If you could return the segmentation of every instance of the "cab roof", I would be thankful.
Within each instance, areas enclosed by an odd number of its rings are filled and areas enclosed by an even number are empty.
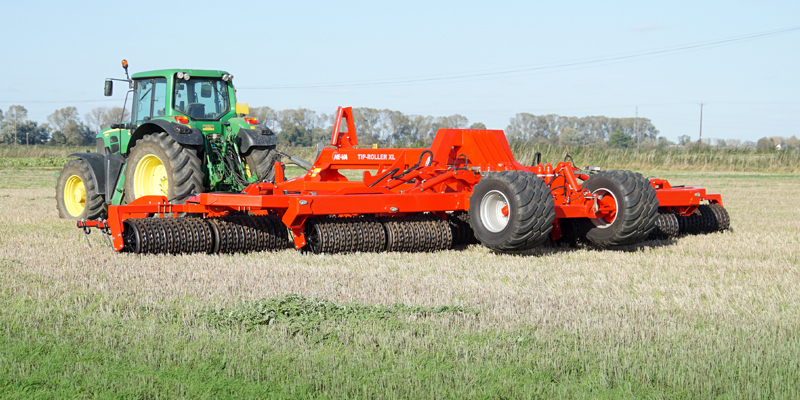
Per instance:
[[[182,72],[187,73],[191,76],[204,77],[211,77],[218,78],[225,74],[230,74],[226,71],[218,70],[186,69],[163,69],[161,70],[156,70],[139,72],[132,75],[131,78],[134,79],[152,77],[167,77],[172,76],[178,72]]]

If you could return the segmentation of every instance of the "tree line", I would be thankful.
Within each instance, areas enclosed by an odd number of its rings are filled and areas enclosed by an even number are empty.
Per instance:
[[[794,136],[787,138],[776,136],[763,138],[756,142],[727,139],[706,139],[700,144],[687,135],[680,136],[676,144],[659,135],[659,131],[649,118],[617,118],[602,116],[589,116],[581,117],[519,113],[510,119],[505,132],[510,141],[571,147],[632,148],[661,148],[677,146],[688,148],[707,146],[753,150],[762,152],[779,151],[800,151],[800,141]],[[120,107],[96,107],[82,117],[74,106],[57,109],[47,117],[47,123],[40,123],[28,119],[26,108],[12,104],[6,112],[0,111],[0,143],[36,145],[85,145],[94,143],[97,133],[115,123],[127,121],[130,113]],[[486,125],[480,122],[471,123],[464,115],[438,116],[409,115],[395,110],[362,107],[353,109],[354,120],[360,144],[387,147],[428,147],[439,129],[487,129]],[[319,142],[327,143],[336,115],[316,112],[305,108],[277,110],[268,107],[250,107],[250,114],[278,134],[280,146],[311,146]]]
[[[526,113],[520,113],[510,119],[510,123],[504,130],[510,140],[528,141],[551,144],[562,144],[570,146],[590,146],[631,147],[637,145],[670,144],[665,138],[657,136],[659,132],[648,118],[611,118],[602,116],[578,117],[566,117],[552,114],[539,116]],[[397,147],[425,147],[431,145],[438,129],[487,129],[486,125],[480,122],[471,123],[467,117],[459,114],[438,117],[417,115],[408,115],[390,109],[353,108],[353,114],[360,144],[374,144]],[[275,110],[269,107],[253,107],[250,113],[282,136],[280,141],[285,145],[308,146],[329,138],[335,115],[331,114],[319,114],[312,110],[304,109]]]
[[[28,112],[22,105],[13,105],[4,113],[0,109],[0,143],[7,144],[36,145],[79,145],[94,144],[97,133],[113,124],[129,119],[129,112],[119,107],[99,107],[92,110],[82,118],[75,107],[67,107],[56,110],[47,117],[47,123],[39,123],[28,118]]]
[[[385,109],[363,108],[353,108],[353,115],[359,144],[364,145],[378,144],[382,146],[403,147],[421,147],[430,145],[438,129],[486,129],[485,125],[479,122],[471,124],[467,118],[459,114],[438,117],[402,114],[402,112]],[[280,144],[291,146],[310,146],[320,141],[327,142],[330,138],[332,127],[335,121],[335,114],[326,114],[303,108],[295,109],[275,110],[269,107],[251,107],[249,113],[278,134]]]

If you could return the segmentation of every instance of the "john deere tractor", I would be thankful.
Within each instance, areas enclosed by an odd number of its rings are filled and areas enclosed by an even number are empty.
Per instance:
[[[65,164],[58,177],[56,189],[57,207],[62,218],[91,220],[105,218],[108,205],[124,204],[144,195],[164,195],[173,203],[182,203],[191,196],[206,191],[239,192],[251,183],[274,179],[273,165],[278,157],[275,134],[255,119],[245,116],[248,112],[247,104],[236,104],[232,75],[224,71],[212,70],[172,69],[142,72],[129,76],[127,61],[123,60],[126,79],[106,79],[105,96],[112,96],[114,81],[127,82],[133,97],[130,121],[114,124],[97,135],[97,152],[70,154],[77,158]]]

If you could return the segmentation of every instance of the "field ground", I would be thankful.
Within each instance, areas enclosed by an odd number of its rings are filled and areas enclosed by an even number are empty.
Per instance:
[[[93,232],[91,248],[73,223],[56,218],[53,169],[5,169],[0,169],[0,389],[3,398],[261,398],[265,397],[382,398],[800,398],[800,207],[800,175],[647,171],[678,184],[700,185],[722,194],[732,219],[733,231],[644,244],[623,250],[560,249],[544,248],[526,256],[495,254],[482,247],[428,254],[305,255],[293,250],[241,255],[138,256],[112,253]]]

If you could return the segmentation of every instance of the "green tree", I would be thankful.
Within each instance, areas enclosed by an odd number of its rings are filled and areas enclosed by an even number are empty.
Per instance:
[[[360,107],[358,108],[353,108],[353,116],[357,134],[359,139],[359,143],[368,144],[379,143],[381,140],[381,110],[364,107]]]
[[[16,144],[15,133],[15,128],[13,124],[7,121],[3,121],[5,122],[0,123],[0,143],[7,144]]]
[[[483,130],[487,129],[486,125],[481,122],[475,122],[468,128],[471,129],[479,129]]]
[[[278,117],[276,111],[271,108],[267,106],[261,107],[250,107],[248,116],[252,117],[257,118],[260,124],[268,127],[273,130],[277,129],[277,127],[274,123]]]
[[[773,140],[769,138],[766,137],[760,138],[756,144],[756,150],[759,152],[770,152],[775,150],[775,144]]]
[[[553,114],[545,115],[534,115],[526,113],[520,113],[511,119],[506,131],[509,138],[535,141],[545,143],[552,143],[559,140],[560,133],[568,129],[573,129],[581,133],[585,144],[602,143],[610,139],[611,133],[617,130],[631,137],[636,136],[641,145],[656,143],[659,132],[648,118],[611,118],[603,116],[567,117]]]
[[[24,139],[26,144],[32,145],[41,144],[45,144],[49,139],[49,128],[47,124],[40,125],[34,121],[28,120],[19,124],[17,128],[17,132],[19,143]]]
[[[786,143],[789,147],[789,149],[794,149],[792,150],[800,149],[800,139],[798,139],[794,134],[793,136],[787,139]]]
[[[675,145],[675,143],[668,140],[666,137],[660,136],[657,141],[657,146],[663,148],[669,147]]]
[[[628,148],[633,146],[633,140],[630,135],[623,133],[621,129],[617,129],[612,132],[609,137],[608,146],[612,148]]]
[[[691,137],[688,135],[682,135],[678,137],[678,144],[681,146],[685,146],[689,143],[691,142]]]
[[[410,124],[409,117],[398,111],[385,109],[380,111],[380,119],[381,123],[380,127],[381,137],[387,137],[391,139],[391,142],[396,144],[399,146],[409,146],[421,138],[413,136]]]
[[[98,107],[93,109],[84,116],[86,124],[92,131],[96,133],[108,128],[113,124],[125,122],[129,119],[130,113],[128,109],[123,110],[122,107],[114,107],[110,108],[106,107]]]
[[[95,132],[81,121],[76,107],[66,107],[55,111],[47,117],[48,121],[52,124],[55,132],[53,134],[55,144],[61,142],[68,145],[80,145],[89,144],[93,142],[95,138]]]
[[[563,144],[569,146],[580,146],[584,144],[584,135],[577,130],[569,127],[564,129],[559,136],[559,141]]]
[[[71,106],[56,110],[47,117],[48,121],[53,125],[54,129],[62,131],[69,125],[74,123],[78,123],[80,119],[78,112],[76,108]]]
[[[432,142],[436,132],[434,130],[434,118],[431,116],[412,115],[408,117],[408,133],[412,138],[416,138],[420,145],[420,147],[425,143]]]
[[[316,128],[322,128],[327,125],[329,118],[326,114],[318,114],[314,111],[304,108],[296,109],[282,110],[277,113],[277,127],[281,129],[277,132],[279,135],[279,143],[291,146],[311,146],[315,141],[322,140],[322,130]],[[318,137],[314,137],[315,133]]]
[[[9,128],[13,129],[11,137],[13,138],[10,143],[14,144],[22,142],[17,139],[19,138],[18,131],[19,125],[27,119],[27,110],[23,106],[19,105],[11,105],[6,113],[6,117],[9,123]]]
[[[312,146],[312,135],[301,125],[297,125],[286,123],[281,126],[280,136],[279,136],[281,144],[289,146]]]

